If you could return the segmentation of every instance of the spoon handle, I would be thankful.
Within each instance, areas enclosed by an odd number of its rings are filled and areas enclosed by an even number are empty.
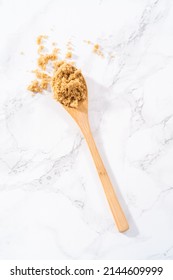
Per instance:
[[[105,194],[111,210],[118,229],[120,232],[124,232],[128,230],[129,226],[126,218],[115,193],[109,177],[105,168],[102,160],[99,153],[92,135],[89,124],[88,120],[83,120],[83,121],[80,125],[81,131],[82,131],[87,143],[89,148],[96,167],[99,176],[102,183]]]

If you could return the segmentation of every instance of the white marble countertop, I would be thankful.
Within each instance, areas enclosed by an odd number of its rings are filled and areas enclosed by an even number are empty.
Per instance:
[[[41,0],[19,1],[1,0],[0,5],[0,32],[1,36],[0,55],[0,259],[173,259],[173,80],[173,0],[157,0],[59,1]],[[89,112],[90,122],[94,137],[111,179],[120,200],[129,222],[130,228],[128,232],[122,234],[117,231],[87,146],[77,126],[60,105],[47,94],[33,96],[25,89],[33,74],[29,72],[35,68],[36,50],[35,38],[41,34],[45,34],[57,42],[73,38],[76,49],[76,58],[86,77],[89,89]],[[83,51],[79,42],[85,39],[100,43],[106,53],[112,52],[115,57],[111,59],[107,56],[103,59],[95,56],[89,51]]]

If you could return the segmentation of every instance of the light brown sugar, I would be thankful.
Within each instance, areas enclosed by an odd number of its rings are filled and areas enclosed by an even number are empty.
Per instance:
[[[85,100],[87,97],[87,90],[85,81],[81,73],[81,71],[76,68],[70,64],[69,64],[64,61],[62,61],[58,68],[55,72],[52,78],[52,82],[51,83],[55,99],[64,105],[70,107],[77,108],[80,102]]]

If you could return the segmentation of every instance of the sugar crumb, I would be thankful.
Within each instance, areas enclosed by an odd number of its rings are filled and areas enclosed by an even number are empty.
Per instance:
[[[93,51],[93,52],[102,57],[104,57],[104,56],[100,48],[100,45],[98,44],[94,44]]]
[[[43,39],[47,39],[49,37],[45,35],[39,35],[36,40],[37,44],[40,45],[41,44]]]
[[[90,44],[91,44],[91,41],[89,40],[84,40],[85,43]]]
[[[57,59],[57,51],[54,50],[52,53],[53,54],[49,54],[41,55],[40,56],[37,61],[38,66],[41,68],[43,69],[41,70],[46,70],[46,67],[49,61],[53,61]]]
[[[38,48],[38,54],[40,54],[44,48],[43,44],[42,46],[41,44]]]
[[[98,50],[100,48],[99,44],[95,44],[94,46],[94,50]]]
[[[67,52],[66,54],[66,58],[72,58],[72,52]]]
[[[35,73],[36,77],[39,79],[45,79],[50,80],[51,76],[50,78],[50,74],[49,76],[47,73],[39,71],[38,69],[34,70],[33,73]]]
[[[31,83],[27,88],[28,90],[36,93],[41,93],[42,91],[42,89],[40,85],[39,81],[35,80],[31,82]]]

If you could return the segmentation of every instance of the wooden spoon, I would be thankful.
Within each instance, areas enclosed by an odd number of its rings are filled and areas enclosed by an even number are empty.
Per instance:
[[[105,194],[111,210],[118,229],[121,232],[127,231],[129,227],[125,216],[118,200],[108,175],[101,158],[97,148],[91,132],[89,123],[88,118],[88,98],[84,101],[79,103],[79,104],[78,108],[73,108],[65,106],[62,104],[64,108],[72,117],[76,122],[80,128],[85,138],[89,148],[92,156],[101,181],[104,189]],[[87,98],[88,96],[88,89],[87,91]],[[84,78],[85,83],[86,85],[86,82]],[[87,84],[86,87],[87,89]]]

